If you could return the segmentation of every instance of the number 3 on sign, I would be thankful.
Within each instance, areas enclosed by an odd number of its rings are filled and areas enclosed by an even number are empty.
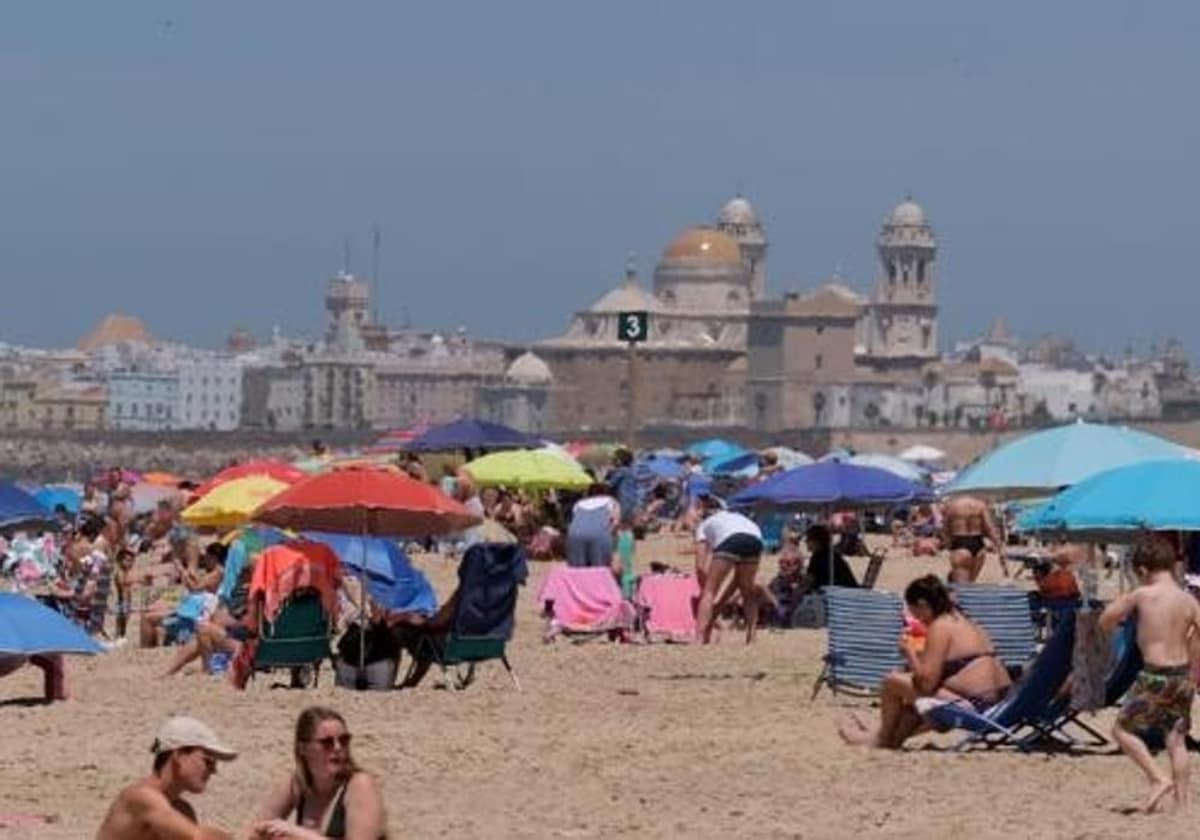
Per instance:
[[[644,342],[648,336],[648,313],[643,311],[620,312],[618,336],[619,340],[631,343]]]

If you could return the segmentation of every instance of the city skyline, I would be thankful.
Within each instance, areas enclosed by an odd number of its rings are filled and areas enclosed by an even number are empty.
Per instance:
[[[1200,182],[1189,155],[1200,136],[1200,118],[1186,106],[1188,81],[1200,67],[1184,36],[1200,13],[1182,4],[1171,14],[1120,4],[1017,5],[996,21],[948,2],[846,9],[836,4],[764,5],[748,16],[717,3],[647,9],[635,4],[569,11],[550,4],[476,10],[468,27],[451,11],[366,4],[336,10],[309,3],[205,6],[147,2],[103,10],[78,3],[71,28],[56,13],[34,7],[0,11],[1,79],[12,108],[0,230],[8,305],[0,319],[0,341],[71,346],[108,311],[135,313],[158,335],[212,347],[239,323],[263,337],[273,324],[315,335],[321,331],[320,294],[352,235],[355,272],[370,275],[372,225],[382,228],[381,315],[439,329],[465,325],[473,334],[527,343],[559,333],[571,313],[613,286],[633,250],[644,278],[677,232],[706,221],[739,189],[754,201],[771,236],[770,294],[817,286],[837,270],[862,293],[878,276],[873,239],[881,217],[908,192],[926,208],[941,243],[942,349],[1004,316],[1022,338],[1051,330],[1074,337],[1084,349],[1114,351],[1179,336],[1195,358],[1200,342],[1189,329],[1190,243],[1200,231],[1192,203]]]

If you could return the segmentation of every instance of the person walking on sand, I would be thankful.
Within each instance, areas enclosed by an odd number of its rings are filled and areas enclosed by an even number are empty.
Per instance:
[[[955,496],[945,503],[943,510],[943,524],[944,534],[950,553],[950,566],[949,579],[951,583],[970,583],[975,581],[981,573],[986,556],[985,551],[988,540],[998,554],[1002,570],[1007,577],[1008,571],[1004,556],[1004,544],[986,503],[979,499],[968,496]]]
[[[1170,792],[1179,806],[1188,804],[1188,756],[1186,739],[1190,728],[1190,713],[1195,691],[1190,665],[1191,655],[1200,640],[1200,604],[1179,586],[1174,576],[1176,557],[1173,548],[1161,538],[1148,538],[1137,545],[1131,563],[1140,586],[1107,605],[1098,622],[1110,635],[1121,622],[1136,612],[1138,645],[1145,663],[1119,713],[1112,734],[1124,753],[1145,773],[1151,788],[1141,810],[1152,813]],[[1170,777],[1161,772],[1142,737],[1147,732],[1165,732],[1165,741],[1171,769]]]
[[[232,840],[233,835],[217,828],[199,825],[194,807],[182,797],[185,793],[202,794],[220,762],[233,760],[238,753],[223,744],[213,730],[192,717],[176,716],[167,720],[159,730],[152,747],[154,757],[151,775],[123,789],[110,807],[96,835],[96,840]]]

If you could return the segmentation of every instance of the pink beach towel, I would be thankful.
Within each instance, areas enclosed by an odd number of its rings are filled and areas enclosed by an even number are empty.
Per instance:
[[[616,630],[627,631],[632,629],[636,614],[632,605],[623,599],[620,589],[610,569],[606,567],[576,568],[559,565],[550,571],[538,594],[536,603],[548,614],[544,638],[548,640],[564,631],[589,633]]]
[[[653,641],[694,642],[696,631],[694,606],[701,593],[695,575],[653,574],[642,577],[634,600],[637,608],[647,610],[646,625],[647,636]]]

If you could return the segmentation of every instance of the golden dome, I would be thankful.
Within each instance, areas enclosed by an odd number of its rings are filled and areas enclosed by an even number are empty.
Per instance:
[[[663,254],[663,261],[686,260],[690,262],[713,264],[742,264],[742,257],[740,249],[736,241],[728,235],[714,228],[699,226],[685,230],[668,245]]]

